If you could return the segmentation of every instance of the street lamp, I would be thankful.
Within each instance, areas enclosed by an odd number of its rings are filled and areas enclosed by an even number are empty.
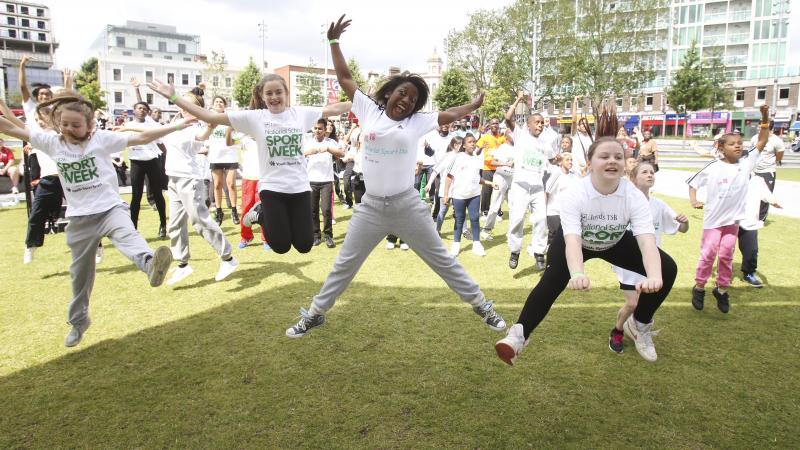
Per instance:
[[[258,24],[259,32],[262,42],[262,60],[261,71],[263,72],[266,67],[265,54],[265,42],[267,30],[267,26],[262,18],[262,21]]]
[[[772,2],[773,11],[777,8],[779,12],[778,13],[779,18],[774,24],[774,36],[776,39],[775,46],[776,44],[776,55],[774,67],[774,79],[772,103],[772,107],[773,115],[775,115],[777,110],[778,84],[779,71],[778,70],[780,58],[780,44],[782,37],[782,27],[784,19],[784,14],[788,8],[788,0],[776,0]]]

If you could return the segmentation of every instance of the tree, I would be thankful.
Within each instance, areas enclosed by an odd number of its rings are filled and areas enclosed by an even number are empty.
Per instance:
[[[211,52],[211,56],[206,62],[206,66],[204,72],[204,79],[209,80],[210,81],[211,89],[210,93],[212,98],[221,94],[220,83],[228,64],[224,51],[217,52],[212,50]],[[215,86],[214,80],[215,76],[217,81]]]
[[[704,74],[702,65],[696,43],[694,41],[682,60],[681,67],[675,72],[670,86],[667,92],[667,102],[677,111],[682,104],[686,111],[696,111],[706,108],[709,104],[709,84]]]
[[[233,88],[233,99],[239,107],[247,107],[250,103],[254,87],[260,81],[261,73],[258,67],[254,62],[253,58],[251,56],[248,63],[234,81]]]
[[[711,112],[712,118],[715,111],[729,109],[733,109],[733,104],[732,100],[733,94],[729,84],[729,75],[719,53],[715,53],[703,62],[703,73],[708,85],[708,108]],[[714,131],[713,125],[709,130],[712,136]]]
[[[360,67],[355,58],[350,58],[347,63],[349,69],[353,79],[358,87],[362,89],[367,89],[367,84],[365,80],[360,71]],[[339,101],[350,101],[343,89],[340,89],[339,94]]]
[[[309,71],[305,72],[299,73],[296,78],[299,93],[298,97],[299,105],[310,106],[323,106],[324,97],[323,94],[323,78],[315,73],[316,65],[314,61],[310,59],[308,66]]]
[[[465,77],[462,71],[458,67],[445,70],[442,74],[442,79],[439,87],[433,99],[439,110],[445,110],[452,107],[468,103],[470,99],[469,91]]]
[[[103,110],[108,106],[104,99],[105,93],[100,88],[98,76],[98,59],[93,57],[85,61],[78,72],[75,76],[74,83],[75,87],[82,96],[97,110]]]
[[[492,88],[487,92],[482,106],[479,111],[484,122],[494,118],[501,119],[501,121],[513,100],[507,90],[499,86],[497,86]]]

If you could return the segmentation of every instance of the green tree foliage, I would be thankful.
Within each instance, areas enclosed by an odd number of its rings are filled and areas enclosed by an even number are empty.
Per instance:
[[[248,63],[243,70],[234,81],[233,88],[233,98],[239,107],[247,107],[250,103],[253,90],[257,83],[260,81],[261,73],[258,67],[254,62],[253,58],[251,56]]]
[[[105,92],[101,90],[98,77],[98,62],[97,58],[90,58],[84,62],[74,79],[74,83],[75,87],[82,96],[93,105],[95,109],[104,109],[108,106],[104,98]]]
[[[217,52],[212,50],[211,52],[211,56],[206,62],[206,66],[204,72],[204,77],[207,81],[207,86],[210,87],[210,93],[212,98],[221,94],[220,84],[222,83],[223,76],[228,64],[224,51]],[[215,86],[213,81],[215,76],[218,78],[217,86]]]
[[[358,87],[365,90],[367,89],[367,84],[361,72],[360,67],[358,63],[354,58],[350,58],[347,63],[351,74],[353,79]],[[345,90],[340,89],[339,94],[339,101],[349,101],[349,99],[344,91]]]
[[[698,49],[694,41],[692,45],[688,50],[682,61],[681,66],[675,73],[670,86],[667,92],[667,100],[670,106],[677,111],[682,104],[687,111],[695,111],[706,108],[709,104],[709,83],[704,73]]]
[[[733,109],[733,101],[732,103],[733,93],[730,84],[729,76],[720,54],[717,52],[703,62],[703,73],[708,85],[708,103],[706,106],[711,112],[728,109]]]
[[[500,119],[501,121],[513,100],[512,96],[503,87],[497,86],[492,88],[487,92],[482,106],[479,111],[484,122],[494,118]]]
[[[462,71],[457,68],[452,68],[442,72],[442,79],[439,87],[433,99],[439,110],[445,110],[452,107],[468,103],[470,100],[469,89],[467,85],[466,79]]]
[[[299,105],[308,106],[323,106],[324,97],[323,94],[323,81],[322,77],[314,72],[316,65],[313,60],[309,62],[308,68],[312,71],[308,72],[299,73],[296,78],[299,93],[298,97]]]

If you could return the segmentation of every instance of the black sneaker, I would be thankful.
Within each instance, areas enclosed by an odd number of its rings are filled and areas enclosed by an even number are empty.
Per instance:
[[[221,208],[217,208],[215,214],[215,220],[218,225],[221,225],[223,221],[224,217],[224,213],[222,209]]]
[[[319,246],[321,243],[322,242],[320,238],[319,237],[315,237],[313,242],[313,246]]]
[[[623,342],[624,332],[620,331],[615,328],[614,327],[611,331],[609,338],[609,349],[614,352],[619,354],[623,353],[624,347]]]
[[[300,308],[300,314],[301,318],[297,324],[287,329],[285,335],[290,338],[299,338],[303,336],[312,329],[320,326],[325,323],[325,315],[313,315],[311,314],[303,308]]]
[[[535,254],[536,266],[537,271],[542,271],[546,269],[546,264],[544,255],[540,254]]]
[[[231,207],[231,217],[233,224],[238,225],[240,224],[240,218],[238,213],[237,208],[233,207],[232,209]]]
[[[513,252],[510,254],[509,263],[509,268],[514,269],[516,269],[518,265],[519,257],[519,252]]]
[[[755,273],[745,273],[742,278],[746,282],[752,287],[757,288],[762,288],[763,284],[759,278],[757,277]]]
[[[728,292],[722,293],[717,289],[719,288],[714,288],[712,291],[713,296],[717,299],[717,306],[719,310],[723,313],[728,313],[730,309],[729,296]]]
[[[694,308],[699,311],[703,310],[704,304],[705,290],[700,288],[694,287],[692,290],[692,299],[691,301]]]
[[[334,241],[331,236],[326,236],[325,239],[326,246],[329,248],[335,248],[336,246],[335,242]]]
[[[167,234],[166,231],[166,227],[163,225],[162,224],[159,228],[158,233],[158,238],[161,239],[165,239]]]

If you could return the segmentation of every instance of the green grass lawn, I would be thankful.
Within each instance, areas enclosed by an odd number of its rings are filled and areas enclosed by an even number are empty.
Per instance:
[[[665,249],[677,260],[680,271],[674,290],[656,316],[658,362],[650,364],[641,359],[628,339],[623,356],[608,351],[607,337],[622,299],[608,264],[594,260],[586,267],[595,287],[590,293],[565,292],[538,329],[515,367],[508,367],[495,356],[493,343],[503,335],[489,330],[414,253],[377,247],[328,317],[327,325],[296,341],[283,335],[320,287],[338,250],[316,247],[307,255],[264,253],[259,245],[234,251],[242,266],[225,282],[212,281],[219,263],[208,245],[192,234],[193,275],[176,287],[149,288],[145,277],[109,245],[98,273],[90,308],[93,324],[78,348],[64,349],[70,258],[63,233],[49,237],[31,265],[22,266],[25,207],[0,210],[6,244],[0,260],[6,269],[0,305],[6,317],[0,331],[0,395],[5,407],[0,419],[0,448],[585,448],[799,448],[800,299],[797,295],[797,261],[800,245],[793,237],[800,221],[775,216],[761,234],[760,272],[769,287],[754,291],[735,278],[730,314],[719,313],[709,292],[706,310],[695,312],[688,302],[699,248],[701,212],[688,208],[685,201],[666,199],[675,209],[691,216],[689,234],[665,237]],[[509,322],[514,322],[530,289],[539,280],[531,257],[524,253],[516,272],[507,268],[506,222],[501,222],[484,259],[472,255],[467,244],[460,259]],[[145,206],[140,222],[145,237],[156,246],[157,215]],[[335,239],[340,245],[351,213],[336,205]],[[227,221],[223,227],[235,247],[238,231]]]

